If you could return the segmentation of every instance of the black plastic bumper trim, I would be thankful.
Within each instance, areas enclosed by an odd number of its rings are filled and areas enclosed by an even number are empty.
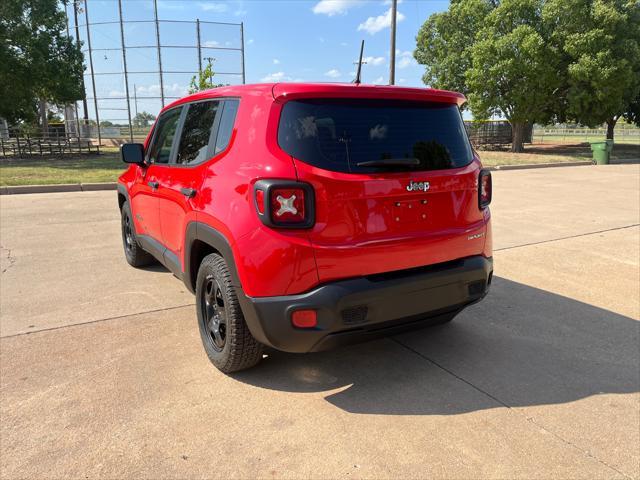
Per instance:
[[[409,328],[414,328],[446,320],[447,316],[454,316],[465,307],[482,299],[487,293],[489,286],[489,278],[493,270],[492,258],[474,256],[431,268],[424,271],[408,270],[405,275],[398,271],[390,279],[373,281],[364,277],[333,282],[316,288],[304,294],[272,297],[247,297],[239,287],[238,295],[247,325],[257,340],[276,349],[291,352],[306,352],[323,350],[339,344],[349,343]],[[292,326],[290,318],[293,311],[299,309],[316,309],[318,324],[315,329],[299,329]],[[366,307],[366,318],[355,327],[344,322],[343,311],[351,309]]]

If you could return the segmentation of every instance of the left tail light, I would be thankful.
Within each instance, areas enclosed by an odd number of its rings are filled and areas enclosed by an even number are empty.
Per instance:
[[[290,228],[309,228],[313,226],[315,221],[315,200],[313,187],[306,183],[272,179],[260,180],[254,185],[254,199],[256,211],[262,222],[269,227]]]
[[[492,196],[492,179],[490,171],[486,170],[481,170],[479,174],[478,181],[478,194],[479,208],[482,209],[486,208],[491,202]]]

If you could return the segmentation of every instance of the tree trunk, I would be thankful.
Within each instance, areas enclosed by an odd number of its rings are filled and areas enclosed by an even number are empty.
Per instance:
[[[607,130],[606,139],[614,140],[614,129],[617,122],[617,119],[614,117],[610,117],[606,122],[607,126]]]
[[[43,137],[49,136],[48,135],[48,125],[47,110],[47,106],[46,101],[41,99],[39,102],[39,108],[41,120],[42,133]]]
[[[524,151],[524,136],[526,124],[527,123],[519,121],[511,122],[512,130],[512,146],[511,151],[515,153],[520,153]]]

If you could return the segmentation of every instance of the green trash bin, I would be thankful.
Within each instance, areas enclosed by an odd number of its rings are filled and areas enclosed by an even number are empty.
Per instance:
[[[613,140],[608,139],[600,142],[591,142],[591,148],[594,162],[599,165],[604,165],[610,163],[610,157],[613,147]]]

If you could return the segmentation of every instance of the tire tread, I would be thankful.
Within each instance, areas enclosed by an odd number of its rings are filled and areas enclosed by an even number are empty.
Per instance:
[[[224,284],[227,316],[227,333],[226,340],[227,344],[221,353],[213,351],[209,348],[206,339],[209,334],[206,330],[200,317],[202,313],[198,311],[198,319],[200,331],[205,349],[210,360],[218,369],[225,373],[230,373],[246,369],[254,366],[262,359],[263,345],[254,339],[246,323],[234,289],[231,280],[229,269],[223,257],[214,253],[204,258],[199,268],[197,282],[198,305],[200,304],[199,296],[205,277],[209,274],[213,274]]]

